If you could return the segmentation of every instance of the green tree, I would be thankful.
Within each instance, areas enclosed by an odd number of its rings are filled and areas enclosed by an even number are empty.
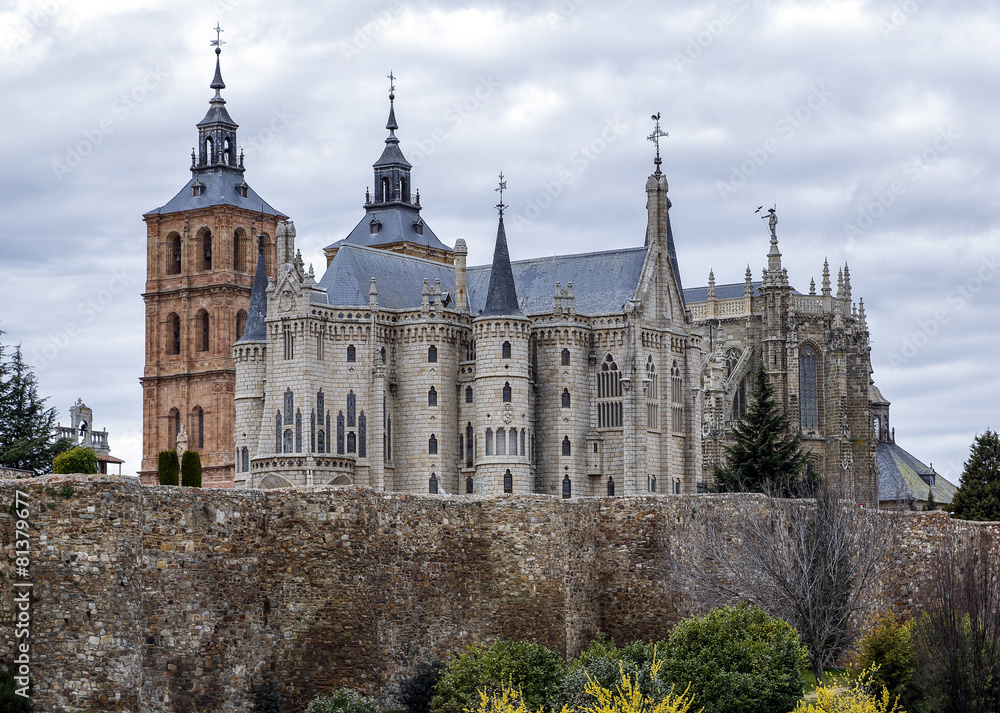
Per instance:
[[[971,447],[970,458],[965,462],[959,488],[953,496],[951,511],[956,518],[967,520],[988,521],[1000,521],[1000,434],[987,428],[983,434],[976,436]]]
[[[793,434],[787,415],[783,413],[775,402],[773,388],[765,370],[763,361],[759,361],[755,373],[755,389],[749,409],[733,429],[734,444],[726,448],[726,464],[715,471],[716,489],[721,492],[767,492],[777,495],[785,495],[800,486],[807,459],[801,445],[801,436],[796,430]],[[815,477],[809,470],[810,477]]]
[[[869,668],[868,682],[875,685],[875,692],[885,687],[894,701],[907,710],[911,710],[920,703],[920,696],[913,684],[917,661],[917,655],[909,626],[890,612],[879,619],[861,642],[849,668],[849,673],[860,678]]]
[[[61,453],[54,458],[52,472],[56,474],[96,474],[99,470],[97,457],[94,449],[83,447],[76,447]]]
[[[563,663],[559,654],[538,643],[500,639],[487,649],[479,645],[468,646],[464,651],[452,657],[444,674],[435,687],[437,693],[431,703],[431,711],[460,712],[475,704],[478,691],[498,692],[504,684],[520,690],[524,701],[531,710],[550,705],[558,699],[564,671]]]
[[[20,347],[16,347],[12,356],[6,359],[0,344],[0,412],[3,416],[0,420],[0,462],[14,468],[29,470],[42,474],[50,472],[54,457],[69,447],[69,439],[56,439],[54,433],[56,422],[56,409],[46,407],[46,399],[39,396],[36,378],[30,368],[23,359]]]
[[[26,698],[16,692],[22,688],[15,679],[15,675],[12,669],[8,669],[0,664],[0,713],[32,713],[36,707],[30,698]],[[34,694],[34,682],[29,680],[29,696]]]
[[[158,462],[158,479],[160,485],[178,485],[180,468],[177,456],[176,450],[159,451]]]
[[[807,655],[793,626],[746,602],[733,607],[718,607],[704,616],[685,619],[673,629],[663,649],[661,676],[678,691],[688,691],[707,713],[768,713],[791,710],[803,695],[804,683],[799,673]]]
[[[195,451],[191,450],[184,451],[181,461],[181,485],[191,487],[202,487],[202,467],[199,454]]]

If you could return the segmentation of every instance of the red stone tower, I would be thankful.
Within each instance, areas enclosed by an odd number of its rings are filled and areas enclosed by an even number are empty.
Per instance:
[[[157,483],[158,452],[175,448],[181,427],[187,432],[188,449],[200,452],[204,483],[232,483],[234,476],[235,371],[231,348],[245,328],[256,254],[257,236],[264,234],[267,275],[275,277],[277,223],[285,218],[255,193],[245,181],[242,151],[237,155],[236,124],[229,115],[220,91],[225,88],[219,64],[220,42],[216,40],[217,65],[211,88],[215,90],[208,113],[198,125],[198,148],[192,152],[191,180],[171,201],[142,216],[147,226],[147,281],[143,296],[146,307],[146,358],[143,378],[143,455],[140,474],[143,483]]]

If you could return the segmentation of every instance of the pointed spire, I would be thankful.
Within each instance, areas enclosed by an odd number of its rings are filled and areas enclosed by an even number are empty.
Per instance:
[[[209,167],[223,166],[242,170],[242,164],[238,159],[236,152],[237,145],[236,132],[239,126],[233,121],[226,108],[226,101],[221,97],[221,92],[226,86],[222,78],[220,61],[221,45],[225,44],[220,37],[222,30],[218,23],[215,29],[218,37],[210,43],[215,47],[216,59],[215,74],[209,88],[215,89],[215,94],[210,100],[210,107],[204,118],[197,125],[199,132],[199,146],[197,154],[197,161],[192,163],[192,171]]]
[[[811,296],[815,296],[816,294],[816,286],[815,279],[811,277],[810,282],[810,290],[809,295]]]
[[[388,120],[385,128],[390,131],[390,136],[394,136],[394,131],[399,128],[394,113],[394,80],[395,78],[391,70],[388,76],[390,80],[390,91],[389,95],[390,103],[390,108]]]
[[[828,298],[831,294],[831,286],[830,273],[828,261],[825,257],[822,275],[822,295]]]
[[[744,297],[751,297],[753,294],[752,273],[749,265],[747,265],[745,276]]]
[[[851,290],[852,292],[850,277],[849,267],[846,261],[845,263],[844,270],[844,283],[845,299],[850,300],[851,298]]]
[[[507,187],[501,172],[499,188],[495,190],[501,193],[501,200],[497,207],[500,213],[493,261],[485,306],[481,316],[506,316],[511,315],[522,316],[518,302],[511,264],[510,262],[503,220],[503,213],[502,190]]]
[[[716,284],[714,272],[711,268],[708,279],[707,300],[716,300]]]
[[[264,245],[265,237],[262,233],[258,238],[258,259],[251,291],[250,301],[244,333],[239,342],[266,341],[266,332],[265,321],[267,313],[267,290],[269,282],[266,272]]]
[[[843,297],[844,289],[843,269],[842,268],[838,270],[838,285],[837,292],[836,296],[838,299]]]

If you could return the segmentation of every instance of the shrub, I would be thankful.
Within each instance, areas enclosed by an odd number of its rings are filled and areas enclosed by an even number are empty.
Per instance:
[[[271,676],[265,676],[260,682],[251,687],[250,692],[251,713],[281,713],[283,709],[283,697],[278,688],[276,680]]]
[[[409,713],[429,713],[435,686],[442,676],[445,666],[442,661],[429,661],[420,665],[407,677],[402,681],[400,689],[400,702]]]
[[[570,661],[561,687],[562,703],[574,709],[594,701],[593,697],[587,693],[587,682],[593,681],[604,688],[613,689],[619,684],[623,675],[634,676],[645,695],[651,695],[654,689],[654,682],[650,677],[650,665],[657,656],[657,645],[661,651],[665,643],[655,644],[643,642],[633,642],[620,649],[601,632],[576,658]]]
[[[34,709],[34,704],[30,698],[26,698],[15,693],[20,687],[15,680],[14,672],[0,666],[0,710],[4,713],[31,713]],[[29,695],[33,695],[34,691],[33,682],[29,682]]]
[[[663,680],[684,691],[690,682],[690,692],[707,713],[767,713],[790,710],[802,696],[804,687],[799,671],[805,660],[805,651],[795,630],[785,622],[770,616],[761,609],[743,603],[736,607],[719,607],[703,617],[694,617],[681,621],[673,630],[663,649]]]
[[[86,447],[76,447],[61,453],[54,458],[52,470],[53,474],[95,474],[99,472],[97,456],[94,450]]]
[[[849,673],[859,677],[864,671],[870,671],[871,682],[880,688],[885,687],[892,698],[905,708],[911,707],[921,698],[913,685],[917,657],[909,626],[890,613],[880,619],[860,644],[859,650],[849,668]]]
[[[821,685],[816,689],[817,698],[815,702],[799,701],[792,713],[906,713],[897,707],[893,697],[885,686],[877,684],[874,678],[878,670],[877,666],[864,670],[851,689],[837,692],[827,686]],[[869,692],[873,686],[881,691],[873,695]]]
[[[498,640],[488,649],[478,645],[470,646],[450,660],[443,675],[435,687],[436,694],[430,704],[433,711],[461,711],[473,705],[480,691],[499,692],[504,684],[519,690],[527,706],[536,709],[557,702],[560,695],[559,687],[563,677],[564,667],[559,654],[539,644],[525,641]]]
[[[195,451],[189,450],[184,452],[181,461],[181,485],[189,487],[202,487],[202,467],[199,454]]]
[[[345,687],[336,690],[329,694],[320,694],[311,700],[306,709],[306,713],[379,713],[378,708],[373,698],[369,697]]]
[[[160,485],[173,485],[175,486],[179,484],[179,465],[176,450],[160,451],[158,458],[158,479]]]

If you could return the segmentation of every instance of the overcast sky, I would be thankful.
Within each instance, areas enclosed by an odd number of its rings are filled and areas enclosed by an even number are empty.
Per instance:
[[[294,219],[303,256],[322,273],[322,247],[346,235],[362,216],[364,195],[383,144],[389,70],[395,72],[397,132],[421,194],[424,219],[445,243],[467,239],[471,265],[489,261],[495,229],[496,175],[501,167],[508,181],[508,241],[513,259],[641,245],[645,228],[645,178],[652,171],[651,113],[662,112],[663,170],[669,179],[674,234],[684,285],[704,285],[712,268],[719,284],[741,282],[748,263],[757,280],[766,264],[767,232],[753,210],[777,204],[780,245],[793,287],[805,292],[827,256],[833,269],[849,261],[855,300],[863,296],[869,320],[875,381],[889,400],[898,443],[956,482],[974,435],[999,426],[998,324],[1000,169],[997,80],[1000,50],[997,4],[950,0],[644,2],[581,0],[525,2],[306,2],[116,0],[3,2],[0,18],[0,325],[4,344],[20,344],[63,423],[74,400],[84,398],[130,474],[140,463],[146,238],[141,215],[167,202],[187,182],[196,124],[207,110],[215,58],[210,45],[217,20],[222,25],[224,94],[246,152],[247,182],[270,203]]]

